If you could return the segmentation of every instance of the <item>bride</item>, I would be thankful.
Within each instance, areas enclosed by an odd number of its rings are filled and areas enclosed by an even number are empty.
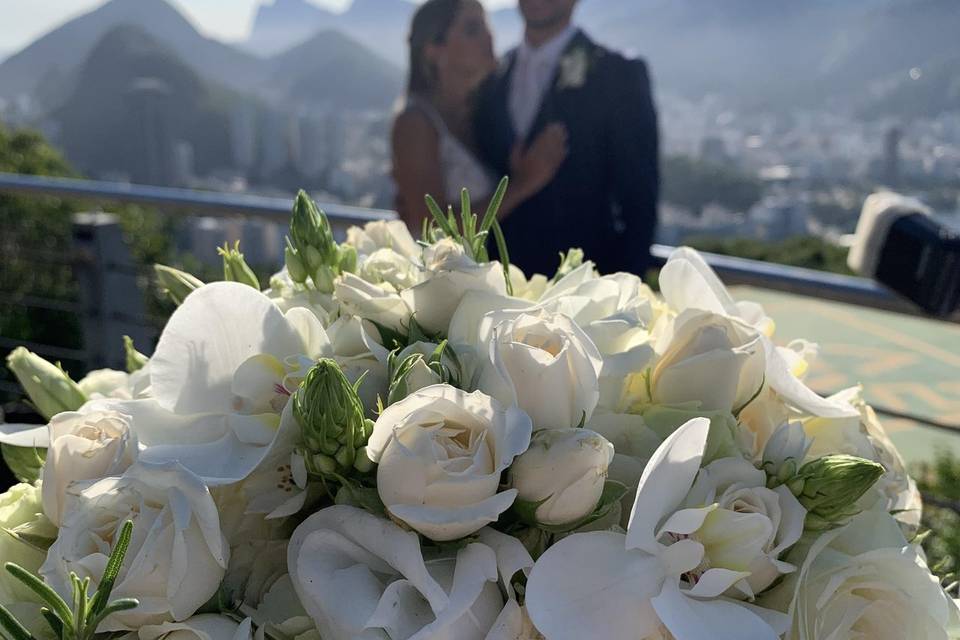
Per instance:
[[[406,100],[392,125],[393,175],[397,188],[396,209],[415,235],[420,232],[423,219],[429,216],[423,201],[426,194],[434,196],[442,206],[459,203],[461,188],[467,187],[477,210],[482,211],[501,176],[493,176],[474,154],[474,95],[480,84],[496,67],[496,58],[484,8],[478,0],[427,0],[415,11],[409,36],[410,58]],[[501,219],[549,183],[566,157],[567,133],[562,124],[551,124],[525,148],[515,148],[511,157],[510,187],[498,214]]]

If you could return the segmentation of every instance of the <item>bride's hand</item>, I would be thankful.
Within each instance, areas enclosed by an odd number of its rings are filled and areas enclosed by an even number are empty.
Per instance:
[[[543,130],[525,150],[521,144],[516,145],[511,154],[511,187],[525,197],[533,196],[551,182],[567,156],[568,131],[562,123],[552,123]]]

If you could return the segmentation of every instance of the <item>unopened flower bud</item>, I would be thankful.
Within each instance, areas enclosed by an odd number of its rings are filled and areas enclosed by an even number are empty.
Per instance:
[[[614,446],[598,433],[582,428],[539,430],[532,435],[529,448],[515,460],[510,470],[510,485],[518,490],[518,499],[530,503],[540,503],[535,512],[536,523],[555,526],[574,523],[592,513],[597,506],[605,484],[608,468],[614,454]]]
[[[366,420],[363,406],[355,390],[334,360],[324,358],[311,368],[293,398],[293,412],[301,428],[301,433],[309,468],[317,473],[346,475],[353,470],[357,449],[367,443],[357,435],[366,432]],[[332,471],[328,460],[334,463]]]
[[[357,269],[358,259],[358,254],[356,248],[351,245],[344,244],[339,246],[339,268],[340,272],[355,273]]]
[[[779,485],[796,476],[812,444],[812,440],[807,437],[802,424],[798,423],[784,423],[777,428],[766,444],[762,456],[761,467],[768,475],[768,487],[772,488]]]
[[[141,369],[150,360],[147,356],[136,350],[132,338],[126,335],[122,338],[125,352],[126,364],[126,369],[128,373],[133,373]]]
[[[203,286],[203,282],[194,276],[183,271],[161,264],[155,264],[154,268],[158,283],[161,288],[172,300],[175,304],[180,305],[187,296],[195,290]]]
[[[286,268],[292,280],[299,284],[304,284],[308,277],[308,273],[306,268],[296,249],[292,245],[289,237],[287,237],[284,255]]]
[[[333,237],[332,230],[326,217],[307,194],[302,189],[297,195],[294,205],[290,228],[292,244],[301,255],[309,272],[314,273],[322,265],[335,267],[339,260],[338,249]]]
[[[884,466],[870,460],[843,454],[822,457],[803,465],[796,476],[785,483],[808,513],[807,529],[820,529],[839,526],[858,513],[856,503],[877,481],[885,473]]]
[[[259,291],[261,289],[259,280],[256,275],[246,262],[243,255],[239,250],[239,241],[237,241],[232,249],[225,243],[223,247],[217,247],[218,254],[222,256],[225,280],[245,284]]]
[[[571,248],[566,252],[561,252],[561,263],[556,273],[553,278],[554,281],[558,281],[569,273],[583,264],[584,256],[583,250],[579,248]]]
[[[7,366],[14,374],[37,411],[48,420],[55,415],[64,411],[75,411],[87,401],[85,394],[63,369],[22,347],[18,347],[7,355]]]
[[[374,469],[375,464],[369,457],[367,453],[367,447],[365,446],[358,449],[354,463],[354,468],[359,472],[363,474],[368,474]]]

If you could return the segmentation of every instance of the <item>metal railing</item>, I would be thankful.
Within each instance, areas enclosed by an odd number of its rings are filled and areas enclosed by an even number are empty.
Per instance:
[[[143,309],[142,295],[129,253],[124,249],[119,227],[114,218],[100,214],[81,214],[74,218],[74,276],[80,284],[80,301],[51,300],[25,295],[6,301],[21,306],[76,314],[83,328],[84,342],[82,348],[16,341],[0,336],[0,351],[7,351],[20,344],[51,358],[83,362],[87,369],[103,366],[121,367],[122,353],[116,344],[107,344],[103,338],[134,333],[146,341],[153,337]],[[286,198],[62,178],[33,176],[0,172],[0,193],[57,197],[97,204],[128,203],[147,205],[165,214],[250,218],[272,221],[284,225],[288,223],[293,200]],[[876,283],[867,279],[708,253],[703,256],[727,284],[739,284],[912,315],[924,315],[918,308]],[[397,217],[393,211],[366,209],[338,204],[322,203],[322,207],[339,235],[350,225]],[[656,265],[662,265],[675,247],[655,245],[650,249]],[[918,416],[902,416],[930,427],[956,432],[958,426],[939,423]],[[0,381],[0,391],[10,391],[14,385]],[[960,322],[959,315],[949,321]],[[880,412],[894,414],[878,407]]]

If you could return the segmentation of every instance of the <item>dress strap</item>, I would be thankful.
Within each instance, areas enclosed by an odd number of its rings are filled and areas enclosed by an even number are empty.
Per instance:
[[[406,106],[419,111],[429,120],[441,137],[445,137],[449,135],[449,131],[441,115],[432,104],[428,101],[415,95],[408,95],[406,102]]]

